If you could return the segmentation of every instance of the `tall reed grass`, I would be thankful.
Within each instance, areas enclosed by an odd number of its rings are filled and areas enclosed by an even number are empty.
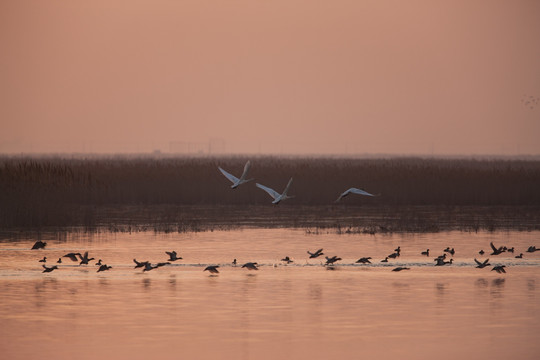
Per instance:
[[[3,228],[77,225],[94,226],[102,209],[114,207],[134,208],[143,213],[145,208],[165,205],[211,207],[222,209],[229,207],[270,206],[271,198],[263,191],[255,187],[255,181],[281,192],[291,176],[294,180],[288,194],[296,196],[277,207],[298,208],[308,212],[317,207],[336,206],[351,210],[360,207],[378,208],[382,209],[425,206],[438,207],[503,207],[507,208],[526,207],[532,209],[540,208],[540,161],[400,158],[386,159],[358,159],[253,157],[250,177],[257,179],[234,190],[230,189],[231,183],[217,170],[218,165],[235,175],[240,176],[247,157],[199,158],[92,158],[86,159],[50,157],[2,157],[0,161],[0,224]],[[351,195],[336,205],[335,201],[341,192],[350,187],[360,187],[379,196],[371,198]]]

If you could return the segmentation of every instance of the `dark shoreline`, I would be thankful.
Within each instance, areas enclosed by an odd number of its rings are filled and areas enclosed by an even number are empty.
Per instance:
[[[507,206],[485,207],[461,207],[409,206],[395,207],[334,205],[330,206],[250,206],[246,207],[230,206],[193,206],[157,205],[147,206],[88,207],[80,209],[82,216],[79,222],[64,226],[17,227],[1,229],[4,234],[21,234],[33,232],[43,233],[54,232],[132,232],[151,231],[159,233],[177,233],[240,229],[245,228],[289,228],[302,229],[311,234],[323,233],[350,234],[431,233],[452,231],[475,232],[486,231],[490,232],[503,231],[540,231],[540,207]]]

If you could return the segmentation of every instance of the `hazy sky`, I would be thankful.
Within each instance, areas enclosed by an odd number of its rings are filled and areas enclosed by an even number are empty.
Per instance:
[[[118,152],[208,148],[209,141],[228,152],[328,153],[540,154],[540,103],[524,103],[532,98],[540,99],[540,0],[450,0],[446,1],[280,0],[105,1],[1,0],[0,5],[0,152],[50,152],[65,151]]]

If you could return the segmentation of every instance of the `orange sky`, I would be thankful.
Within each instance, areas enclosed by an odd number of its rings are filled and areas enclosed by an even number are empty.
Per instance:
[[[157,150],[168,153],[172,148],[207,151],[210,139],[226,152],[276,153],[503,154],[540,154],[540,103],[525,105],[524,97],[540,98],[540,0],[486,1],[287,0],[259,1],[255,0],[121,1],[27,1],[5,0],[0,2],[0,152],[143,152]]]

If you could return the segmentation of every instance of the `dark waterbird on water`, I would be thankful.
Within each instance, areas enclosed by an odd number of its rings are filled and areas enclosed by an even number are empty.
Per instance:
[[[325,266],[326,265],[332,265],[336,262],[342,260],[340,257],[334,256],[330,258],[327,255],[326,257],[325,256],[326,260]]]
[[[99,266],[103,265],[102,264],[102,260],[100,258],[97,263],[94,265]]]
[[[448,246],[445,250],[442,251],[449,253],[453,256],[455,253],[455,252],[454,248],[451,248],[451,250]]]
[[[44,262],[45,263],[47,258],[45,257],[44,257],[37,262]]]
[[[309,251],[306,252],[310,255],[309,258],[316,258],[322,255],[324,255],[322,247],[321,249],[319,249],[313,253]]]
[[[88,251],[86,251],[82,257],[79,253],[80,260],[81,260],[79,265],[88,265],[88,262],[92,260],[94,260],[94,258],[89,258],[88,255]]]
[[[100,265],[99,269],[96,271],[99,272],[108,270],[112,268],[112,266],[109,266],[105,264],[101,265]]]
[[[81,254],[79,253],[69,253],[65,255],[62,257],[66,257],[75,262],[79,260],[77,257],[77,256],[81,256]]]
[[[479,252],[480,255],[484,255],[485,251],[484,253],[484,250],[481,249]]]
[[[57,263],[61,264],[59,263],[62,263],[62,259],[60,257],[57,262]]]
[[[363,257],[359,259],[355,262],[358,263],[367,264],[371,264],[370,259],[373,259],[370,257]]]
[[[281,261],[286,262],[288,264],[292,263],[294,261],[292,260],[291,260],[289,256],[284,257],[286,258],[281,259]]]
[[[175,251],[170,252],[166,251],[165,253],[169,255],[169,257],[168,261],[173,261],[180,260],[183,258],[177,256],[177,252]]]
[[[436,263],[435,266],[439,266],[450,265],[453,263],[453,259],[450,259],[450,261],[445,261],[442,259],[441,258],[437,258],[436,260],[435,258]]]
[[[384,257],[386,258],[382,260],[379,262],[383,262],[387,263],[388,261],[388,257]]]
[[[208,266],[202,271],[208,271],[213,274],[217,274],[220,272],[216,269],[219,268],[219,265],[214,265],[212,266]]]
[[[425,251],[421,252],[421,255],[429,256],[429,249],[428,249]]]
[[[256,262],[249,262],[242,265],[242,268],[247,268],[249,270],[259,270],[257,266],[259,264]]]
[[[504,252],[505,251],[503,246],[496,248],[493,243],[492,241],[490,244],[490,246],[493,251],[491,254],[492,255],[498,255]]]
[[[399,256],[400,256],[401,249],[399,245],[395,250],[394,248],[394,252]]]
[[[400,256],[399,253],[396,252],[396,253],[389,254],[387,257],[388,258],[394,259]]]
[[[237,259],[235,258],[232,263],[233,266],[236,266],[237,264]]]
[[[478,261],[475,257],[474,261],[475,261],[477,265],[476,268],[483,268],[487,266],[489,266],[492,264],[489,264],[489,259],[487,259],[483,262]]]
[[[146,262],[144,263],[143,264],[144,267],[143,272],[144,272],[152,270],[156,268],[157,268],[157,266],[153,266],[150,262]],[[138,267],[137,265],[136,267]]]
[[[523,258],[523,253],[518,254],[520,255],[518,255],[514,257],[520,259]]]
[[[40,240],[39,240],[35,242],[32,247],[31,250],[44,249],[47,244],[47,243]]]
[[[406,267],[397,267],[391,270],[396,272],[400,271],[405,270],[410,270],[410,268]]]
[[[506,273],[505,268],[504,270],[505,266],[506,265],[496,265],[498,266],[494,266],[491,271],[496,271],[498,273]]]
[[[134,268],[137,268],[144,267],[148,264],[150,263],[147,261],[140,262],[135,259],[133,259],[133,262],[136,264]]]
[[[46,265],[42,265],[44,269],[42,272],[45,273],[51,272],[56,269],[58,269],[58,266],[55,265],[51,267],[47,267]]]
[[[535,246],[529,246],[529,249],[528,247],[527,252],[532,253],[537,252],[535,251],[540,251],[540,248],[536,248]]]

